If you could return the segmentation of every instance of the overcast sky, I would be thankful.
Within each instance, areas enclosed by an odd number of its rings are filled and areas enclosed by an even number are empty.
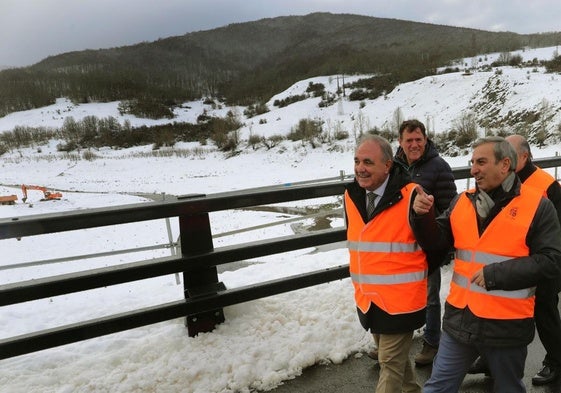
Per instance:
[[[389,0],[0,0],[0,66],[24,66],[33,64],[49,56],[76,50],[107,48],[126,45],[220,27],[232,23],[252,21],[270,17],[293,15],[303,15],[313,12],[347,13],[473,28],[492,31],[510,31],[523,34],[556,31],[561,31],[561,2],[557,0]]]

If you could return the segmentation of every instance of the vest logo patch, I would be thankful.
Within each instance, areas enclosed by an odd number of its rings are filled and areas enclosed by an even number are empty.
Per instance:
[[[509,211],[509,213],[508,213],[510,217],[514,219],[515,218],[516,218],[518,208],[516,207],[512,207]]]

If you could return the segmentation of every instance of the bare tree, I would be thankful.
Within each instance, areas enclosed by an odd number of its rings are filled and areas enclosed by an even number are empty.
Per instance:
[[[392,120],[392,132],[397,133],[398,133],[399,128],[402,123],[404,119],[403,113],[400,107],[399,107],[394,110]]]
[[[453,122],[452,131],[456,133],[456,142],[457,146],[461,148],[469,146],[478,136],[478,131],[476,119],[474,113],[470,112],[466,112]]]
[[[548,135],[548,130],[549,124],[553,115],[553,109],[551,103],[545,98],[543,98],[540,105],[540,110],[538,124],[538,128],[535,134],[536,142],[539,146],[544,146],[546,140]]]
[[[359,110],[358,114],[353,124],[353,130],[355,141],[357,141],[369,128],[370,130],[369,120],[363,113],[363,112]]]

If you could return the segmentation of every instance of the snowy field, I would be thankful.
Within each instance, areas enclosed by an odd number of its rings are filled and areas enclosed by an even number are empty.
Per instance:
[[[226,322],[210,333],[188,338],[184,318],[0,361],[0,393],[149,392],[245,392],[270,389],[300,374],[305,367],[324,362],[338,363],[350,356],[360,356],[370,348],[373,339],[360,328],[356,315],[351,284],[348,279],[225,308]],[[333,151],[329,146],[314,149],[286,142],[275,151],[246,149],[230,159],[206,145],[207,152],[186,157],[147,157],[151,146],[119,150],[103,149],[95,153],[100,157],[92,161],[63,159],[56,151],[57,140],[46,146],[14,152],[1,156],[0,195],[17,194],[18,200],[14,206],[0,206],[0,217],[6,218],[149,201],[138,194],[148,193],[160,197],[198,193],[210,194],[235,190],[352,174],[354,142],[350,138]],[[332,91],[336,86],[333,77],[318,77],[298,83],[271,99],[270,112],[245,121],[242,140],[251,133],[261,135],[285,134],[303,118],[322,118],[328,126],[338,124],[352,133],[360,116],[372,127],[387,124],[398,107],[406,118],[430,119],[433,130],[445,130],[477,96],[493,72],[477,72],[467,78],[460,73],[433,76],[402,85],[386,96],[369,102],[361,109],[358,102],[346,101],[328,108],[318,108],[318,99],[308,99],[277,110],[271,103],[276,99],[303,92],[310,81],[322,82]],[[169,249],[29,267],[13,267],[27,262],[167,243],[170,239],[164,219],[132,224],[0,241],[3,257],[0,262],[0,285],[47,276],[169,255]],[[0,308],[1,339],[91,318],[182,299],[183,285],[174,274],[169,276]],[[221,273],[219,278],[230,288],[347,263],[347,250],[340,248],[317,253],[310,249],[263,258],[242,269]],[[88,115],[126,119],[117,112],[118,103],[74,105],[61,98],[53,106],[0,117],[0,133],[18,125],[59,127],[68,115],[78,120]],[[561,83],[550,83],[560,77],[539,70],[528,77],[527,69],[503,68],[504,82],[510,83],[514,92],[506,101],[502,110],[541,103],[545,97],[556,108],[561,106]],[[288,218],[285,214],[270,212],[227,211],[210,214],[213,233],[218,234]],[[22,202],[20,184],[41,185],[64,193],[60,201],[39,202],[42,193],[30,190],[27,203]],[[246,241],[293,233],[289,223],[243,233],[236,241]],[[175,121],[194,121],[206,107],[200,102],[191,102],[179,109]],[[520,52],[525,58],[551,58],[556,48]],[[559,145],[540,149],[533,147],[534,157],[551,157],[560,151]],[[470,156],[445,157],[452,167],[466,166]],[[441,297],[446,298],[450,272],[444,269]],[[233,239],[217,236],[214,247],[228,245]],[[171,240],[178,240],[177,221],[171,220]],[[163,122],[127,117],[135,125]],[[335,197],[306,202],[309,206],[339,200]],[[219,108],[213,112],[222,116],[230,109],[242,112],[244,108]],[[196,144],[178,144],[175,149],[195,150]],[[456,182],[460,191],[466,188],[466,180]],[[342,220],[333,220],[332,226],[343,226]]]

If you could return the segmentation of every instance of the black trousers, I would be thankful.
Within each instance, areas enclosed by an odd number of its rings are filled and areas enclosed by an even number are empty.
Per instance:
[[[538,335],[546,352],[544,363],[552,367],[561,367],[561,321],[559,309],[558,283],[543,282],[538,285],[536,292],[536,300],[534,314],[535,322]]]

